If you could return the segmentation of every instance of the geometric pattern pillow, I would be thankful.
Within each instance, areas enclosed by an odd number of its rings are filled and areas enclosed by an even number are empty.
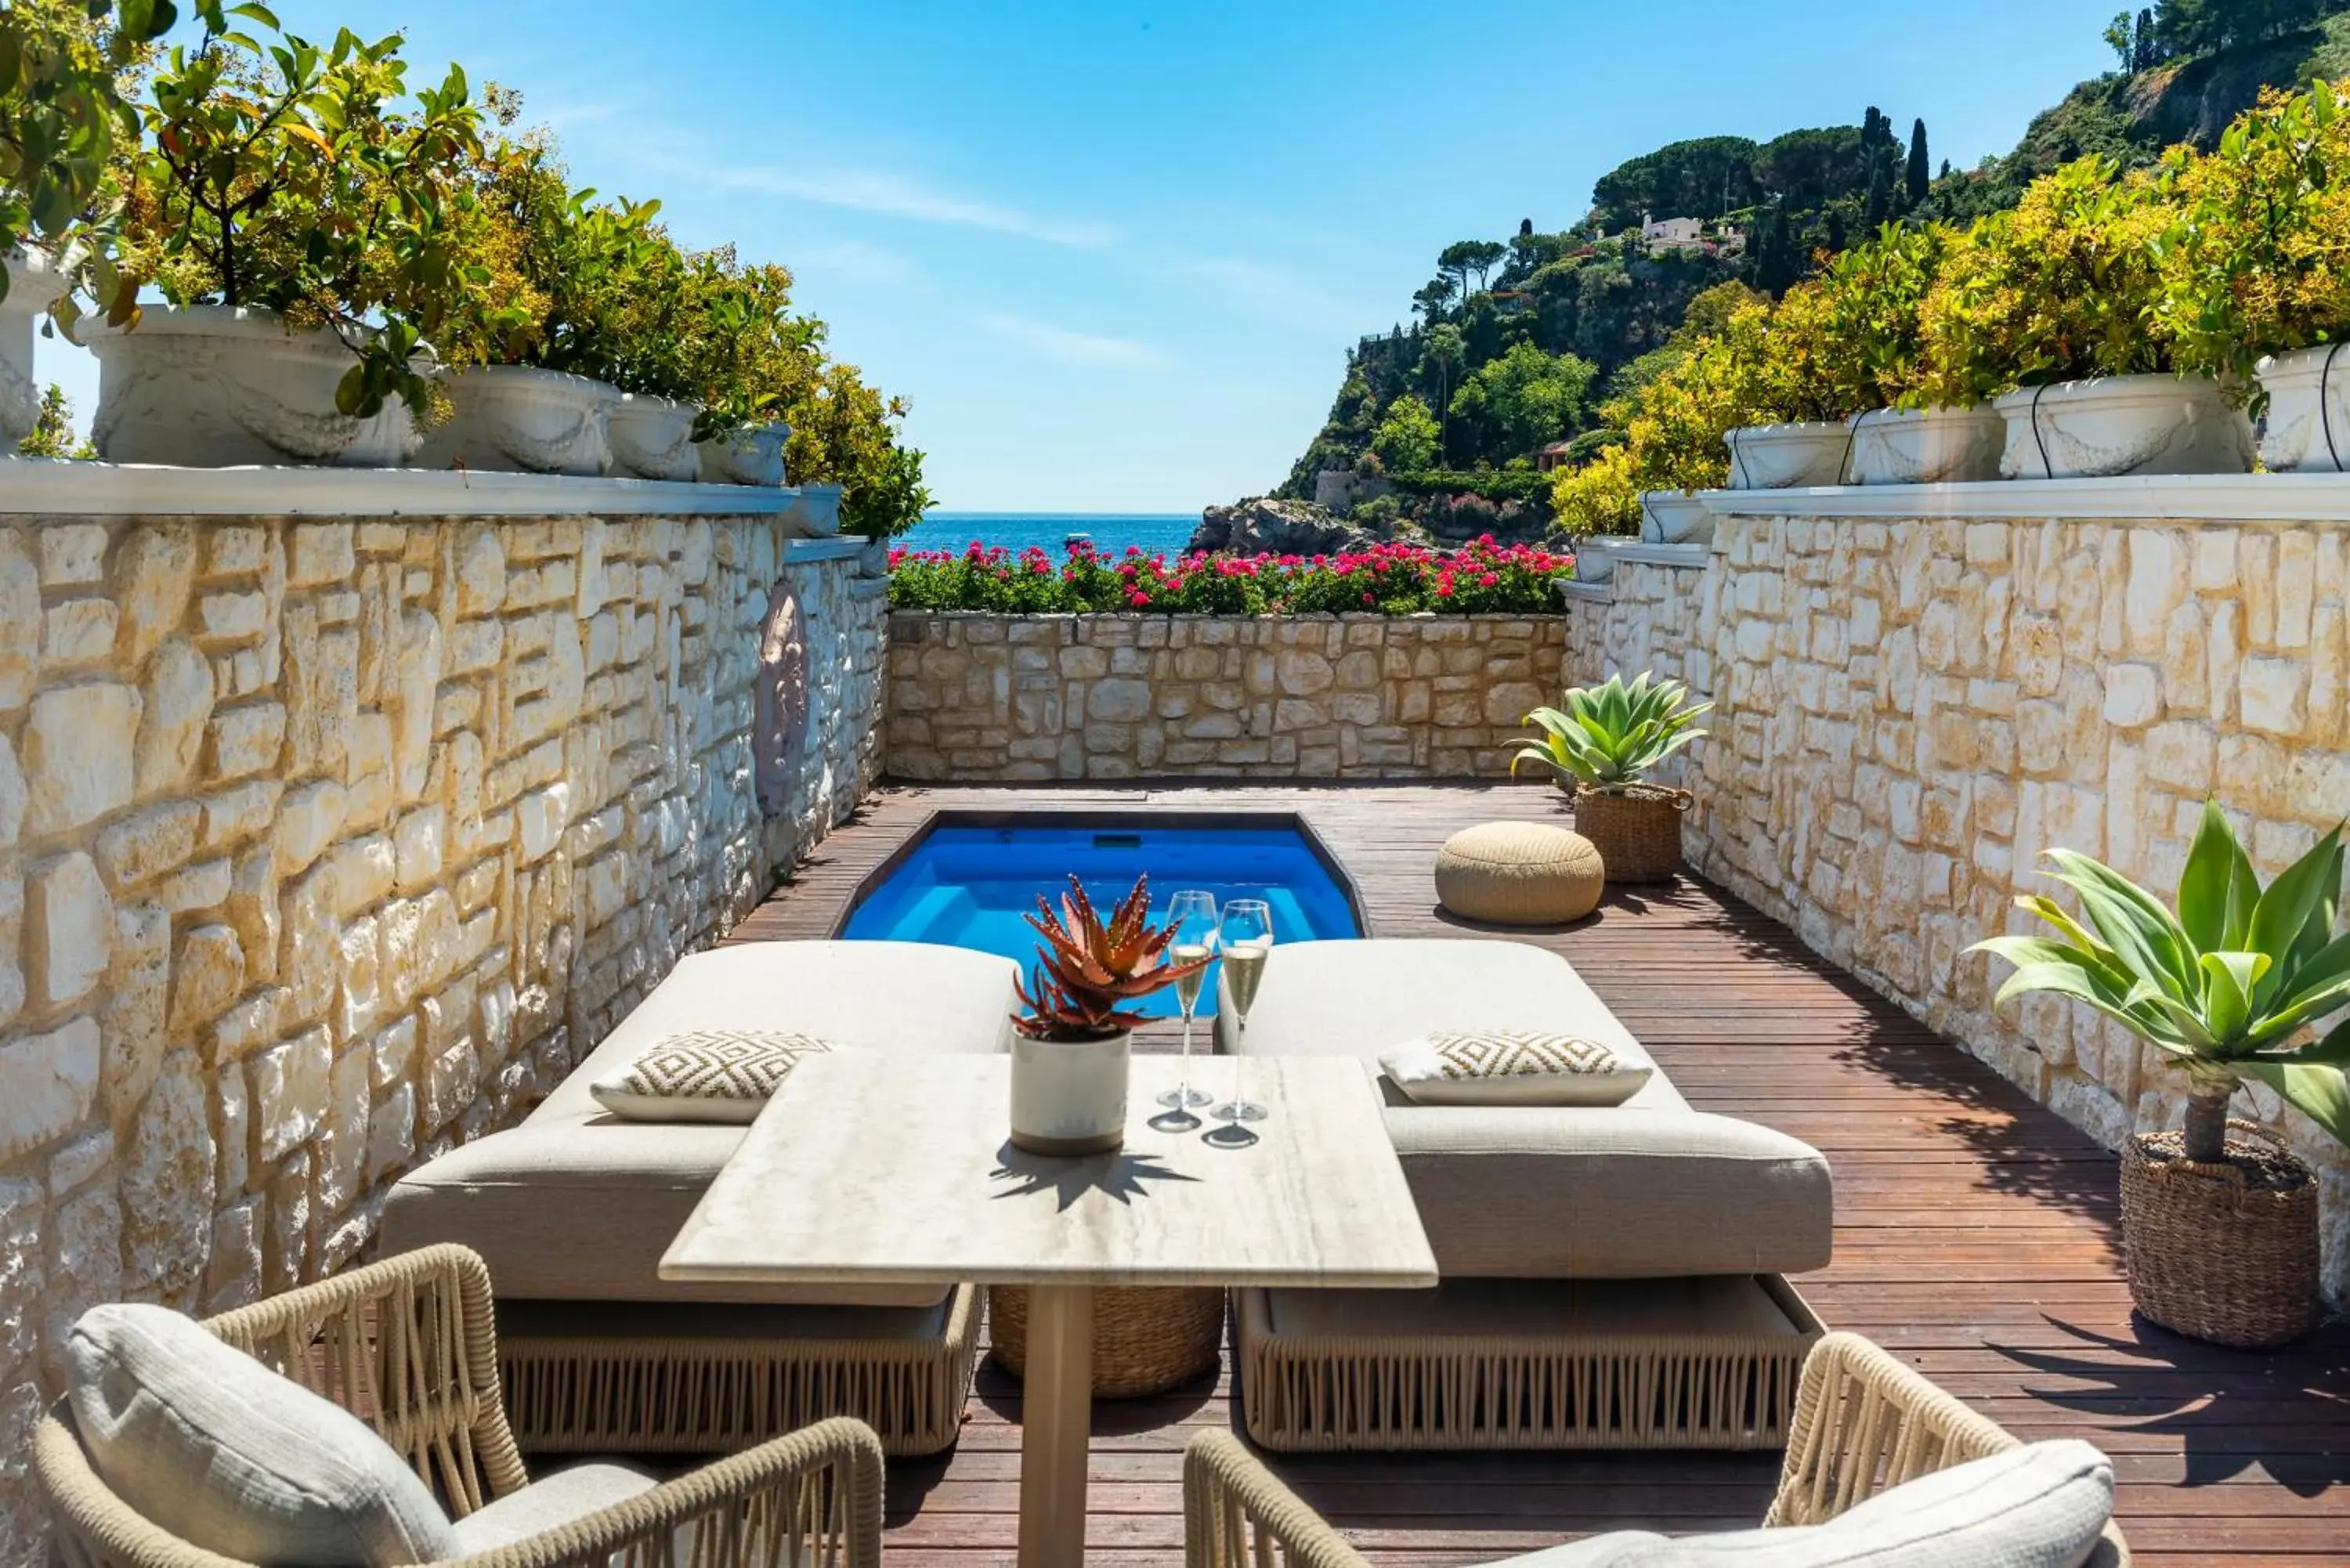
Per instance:
[[[1389,1078],[1418,1104],[1616,1106],[1632,1096],[1649,1080],[1651,1068],[1628,1063],[1604,1044],[1569,1033],[1506,1030],[1435,1032],[1389,1052],[1379,1059]]]
[[[755,1119],[773,1093],[805,1055],[830,1051],[826,1042],[800,1033],[741,1030],[708,1030],[671,1035],[657,1041],[627,1067],[591,1083],[590,1094],[605,1108],[623,1119],[653,1122],[708,1122],[746,1125]]]

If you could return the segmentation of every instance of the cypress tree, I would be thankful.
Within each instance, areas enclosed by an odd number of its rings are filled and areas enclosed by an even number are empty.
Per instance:
[[[2149,6],[2139,11],[2136,24],[2132,64],[2134,72],[2142,73],[2151,69],[2159,63],[2158,38],[2155,13]]]
[[[1893,195],[1890,162],[1882,157],[1874,162],[1866,197],[1865,226],[1872,234],[1890,217]]]
[[[1931,181],[1928,133],[1925,122],[1920,117],[1913,124],[1906,175],[1906,193],[1908,205],[1914,207],[1925,200],[1930,190]]]

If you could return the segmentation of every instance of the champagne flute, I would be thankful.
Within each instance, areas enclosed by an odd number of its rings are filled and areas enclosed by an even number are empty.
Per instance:
[[[1158,1101],[1169,1113],[1152,1119],[1151,1125],[1164,1131],[1187,1131],[1201,1125],[1191,1108],[1211,1103],[1212,1096],[1191,1086],[1191,1067],[1195,1014],[1206,975],[1205,967],[1176,981],[1176,992],[1183,1023],[1181,1067],[1178,1088],[1159,1096]],[[1170,905],[1169,924],[1174,934],[1167,953],[1170,961],[1178,964],[1201,962],[1212,958],[1217,940],[1218,911],[1213,893],[1195,889],[1176,892]]]
[[[1256,996],[1274,940],[1269,906],[1262,900],[1234,899],[1223,905],[1218,934],[1224,995],[1233,1011],[1237,1045],[1245,1039],[1246,1018]],[[1241,1065],[1236,1049],[1234,1096],[1210,1113],[1219,1120],[1237,1124],[1264,1119],[1268,1113],[1263,1106],[1243,1097],[1238,1091]]]

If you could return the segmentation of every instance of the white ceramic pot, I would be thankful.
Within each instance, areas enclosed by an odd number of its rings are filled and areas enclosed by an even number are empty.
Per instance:
[[[1710,506],[1694,494],[1678,491],[1646,492],[1641,497],[1642,524],[1641,537],[1644,542],[1671,544],[1691,542],[1711,543],[1714,534],[1714,515]]]
[[[776,487],[785,483],[785,449],[790,431],[787,424],[775,423],[742,429],[698,444],[702,479],[707,483]]]
[[[1616,549],[1630,542],[1621,538],[1594,536],[1579,541],[1575,547],[1575,581],[1590,584],[1600,584],[1611,581],[1617,566]]]
[[[1131,1044],[1130,1034],[1121,1033],[1096,1042],[1065,1043],[1014,1035],[1010,1076],[1010,1130],[1014,1147],[1047,1156],[1076,1157],[1104,1153],[1121,1147],[1126,1122]]]
[[[1731,453],[1730,487],[1735,489],[1778,489],[1840,484],[1851,444],[1850,426],[1845,421],[1790,423],[1749,427],[1731,431],[1725,439]]]
[[[700,458],[691,433],[697,410],[691,404],[629,392],[609,410],[608,426],[615,474],[665,481],[694,481],[700,476]]]
[[[11,452],[36,426],[39,414],[41,389],[36,373],[35,347],[38,322],[48,307],[64,291],[66,283],[43,255],[20,254],[5,258],[9,289],[0,304],[0,451]]]
[[[204,467],[289,463],[361,467],[396,467],[415,452],[419,440],[408,407],[395,399],[371,418],[355,419],[336,411],[336,389],[356,361],[350,348],[329,328],[290,331],[273,312],[239,307],[200,306],[174,309],[146,307],[134,328],[93,327],[88,336],[101,374],[90,439],[106,462]]]
[[[2209,378],[2145,375],[2089,379],[2021,389],[2000,398],[1994,405],[2007,424],[2001,473],[2005,478],[2043,479],[2242,472],[2251,469],[2254,444],[2248,418],[2229,400],[2218,382]]]
[[[421,467],[599,476],[613,467],[608,421],[622,395],[610,385],[570,373],[518,366],[473,367],[448,377],[444,384],[452,408],[450,418],[427,435],[417,460]]]
[[[2350,343],[2307,348],[2262,360],[2258,379],[2271,400],[2259,451],[2265,468],[2276,472],[2350,471]]]
[[[1991,404],[1972,407],[1876,410],[1859,416],[1854,423],[1848,483],[1860,485],[1959,483],[1998,479],[2006,439],[2006,421]]]

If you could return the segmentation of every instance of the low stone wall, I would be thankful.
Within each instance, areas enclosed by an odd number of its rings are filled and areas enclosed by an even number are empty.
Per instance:
[[[546,481],[504,492],[539,515],[366,515],[373,475],[335,475],[339,517],[93,512],[121,487],[101,468],[67,478],[0,461],[0,494],[81,500],[80,514],[0,514],[0,1562],[39,1555],[25,1466],[32,1420],[58,1385],[60,1334],[92,1302],[140,1298],[211,1313],[324,1274],[367,1247],[384,1188],[421,1158],[516,1118],[677,959],[748,911],[790,859],[847,812],[873,774],[883,587],[846,544],[794,540],[821,518],[786,496],[738,514],[636,515],[608,481]],[[819,679],[787,756],[754,757],[762,623],[779,578],[797,590],[796,635]],[[234,505],[231,480],[195,474],[180,492]]]
[[[1314,616],[1263,618],[1126,615],[1008,617],[983,613],[899,612],[890,616],[885,762],[892,777],[972,783],[1210,776],[1316,779],[1505,776],[1523,714],[1557,699],[1565,634],[1565,618]]]
[[[2168,898],[2206,794],[2216,794],[2233,815],[2262,876],[2272,876],[2350,811],[2350,483],[2259,478],[2091,482],[1717,496],[1716,537],[1707,568],[1670,585],[1623,567],[1607,603],[1574,605],[1575,675],[1586,679],[1661,649],[1696,617],[1696,649],[1682,670],[1718,703],[1696,756],[1689,851],[1700,869],[1794,928],[1805,940],[2113,1147],[2135,1127],[2177,1125],[2185,1085],[2124,1030],[2084,1008],[2044,996],[1994,1012],[1990,1001],[2007,967],[1963,950],[1986,934],[2030,929],[2012,897],[2049,887],[2033,874],[2043,851],[2060,846],[2097,857]],[[2239,1095],[2237,1110],[2275,1128],[2324,1175],[2328,1290],[2350,1293],[2350,1153],[2261,1087]]]

